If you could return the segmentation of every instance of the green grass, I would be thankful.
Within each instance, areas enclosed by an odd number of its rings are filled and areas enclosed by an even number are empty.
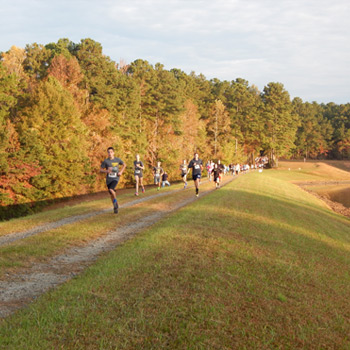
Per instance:
[[[62,253],[64,249],[74,246],[83,244],[123,225],[127,225],[128,222],[133,222],[145,216],[152,214],[157,211],[170,208],[175,203],[182,199],[188,198],[193,196],[193,190],[189,189],[188,191],[182,191],[176,192],[171,195],[148,200],[147,203],[141,203],[129,208],[121,208],[120,215],[115,215],[111,212],[69,224],[22,239],[0,247],[0,277],[7,273],[12,274],[16,268],[24,267],[28,267],[35,263],[44,261],[53,256]],[[57,208],[52,212],[48,212],[47,221],[51,221],[55,218],[68,214],[67,208],[62,208],[62,215]],[[86,203],[83,205],[78,205],[72,208],[71,216],[88,207]],[[15,224],[17,220],[21,222],[28,221],[35,222],[42,215],[36,214],[35,219],[31,221],[31,217],[24,219],[13,219]],[[120,203],[126,203],[134,199],[129,193],[129,198],[121,197]],[[97,209],[95,206],[106,205],[100,201],[91,202],[91,208]],[[154,194],[157,190],[150,190],[148,196]],[[209,188],[211,184],[206,184],[202,188]],[[180,187],[174,186],[171,191]],[[108,204],[107,208],[112,205]]]
[[[180,210],[102,258],[82,275],[40,298],[29,307],[0,322],[0,338],[4,349],[350,349],[350,307],[347,299],[350,294],[350,220],[332,212],[319,200],[289,182],[300,178],[298,171],[266,171],[240,177],[234,182]],[[305,174],[309,178],[318,176]]]
[[[0,222],[0,236],[16,232],[27,230],[36,226],[39,225],[52,222],[69,217],[88,213],[112,207],[111,206],[111,201],[107,190],[105,199],[89,201],[74,205],[68,205],[62,208],[49,210],[34,214],[25,217],[12,219],[8,221]],[[120,205],[132,201],[136,199],[131,195],[134,192],[124,193],[120,196],[117,190],[117,195]],[[183,187],[179,184],[169,187],[162,189],[161,192],[169,192]],[[144,194],[142,194],[142,197],[148,197],[157,193],[156,188],[151,188]]]

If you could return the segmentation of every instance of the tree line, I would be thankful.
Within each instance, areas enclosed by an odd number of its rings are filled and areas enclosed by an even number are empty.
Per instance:
[[[193,151],[198,151],[203,159],[221,159],[224,163],[253,162],[255,157],[263,154],[269,157],[271,166],[275,166],[280,157],[332,158],[337,159],[350,158],[350,104],[338,105],[333,103],[323,104],[304,102],[299,98],[292,99],[281,83],[269,82],[262,91],[241,78],[232,81],[208,80],[201,74],[187,74],[179,69],[166,70],[161,63],[153,65],[141,58],[129,64],[121,62],[116,63],[103,53],[101,44],[91,39],[84,39],[78,44],[66,39],[61,39],[56,43],[27,45],[24,49],[13,46],[9,51],[1,53],[0,72],[0,209],[10,205],[28,203],[21,207],[27,210],[35,203],[51,199],[104,190],[104,184],[98,172],[101,161],[105,158],[107,146],[115,146],[116,154],[131,166],[137,152],[149,169],[159,160],[172,178],[178,177],[179,164],[193,155]],[[128,171],[123,180],[125,184],[132,182],[132,171]]]

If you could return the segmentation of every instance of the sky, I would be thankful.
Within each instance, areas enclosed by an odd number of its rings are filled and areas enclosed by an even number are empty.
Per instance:
[[[77,44],[84,38],[90,38],[102,44],[104,54],[114,61],[129,63],[137,59],[147,60],[151,64],[162,63],[166,69],[178,68],[188,73],[202,74],[208,79],[215,79],[231,81],[241,77],[261,90],[270,82],[281,82],[292,98],[299,97],[304,101],[323,103],[333,102],[339,104],[350,103],[350,0],[162,0],[10,0],[0,0],[0,51],[8,51],[13,45],[24,48],[28,44],[36,43],[46,45],[65,37]]]

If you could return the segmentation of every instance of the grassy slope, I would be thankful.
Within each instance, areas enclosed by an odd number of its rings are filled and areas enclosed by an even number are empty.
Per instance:
[[[141,203],[131,207],[121,209],[121,215],[115,215],[110,212],[43,232],[11,243],[0,247],[0,279],[5,273],[12,274],[17,268],[28,267],[38,262],[46,260],[50,257],[61,253],[69,247],[84,244],[91,239],[95,239],[103,235],[109,231],[131,222],[160,210],[170,207],[172,203],[188,197],[193,197],[193,190],[183,191],[175,191],[183,186],[180,185],[175,185],[170,188],[162,189],[162,193],[168,193],[173,192],[171,196],[167,196],[150,199],[146,203]],[[23,227],[37,222],[44,223],[53,221],[58,218],[67,217],[74,215],[83,211],[91,211],[98,209],[111,208],[110,200],[106,197],[106,200],[101,200],[89,202],[90,206],[86,203],[81,204],[71,207],[67,207],[33,215],[25,218],[14,219],[10,221],[14,227]],[[122,205],[135,199],[130,193],[129,196],[124,195],[119,197],[119,201]],[[3,226],[0,223],[0,229],[6,232],[11,228],[6,221]],[[159,192],[155,189],[148,192],[143,198]],[[205,187],[209,188],[211,184],[206,184],[201,187]]]
[[[265,171],[244,176],[227,186],[181,210],[103,258],[83,275],[40,299],[28,308],[0,323],[0,338],[4,349],[151,349],[158,348],[181,349],[350,349],[350,308],[347,299],[350,294],[350,221],[330,211],[322,202],[285,180],[316,179],[318,175],[303,174],[299,171]]]

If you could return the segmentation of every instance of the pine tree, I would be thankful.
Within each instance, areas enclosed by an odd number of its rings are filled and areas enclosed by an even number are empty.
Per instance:
[[[297,128],[299,121],[297,115],[292,112],[292,106],[289,94],[284,88],[283,84],[279,83],[270,83],[263,88],[262,99],[264,106],[264,110],[263,114],[265,122],[265,131],[264,140],[265,148],[269,154],[270,166],[278,166],[278,157],[288,155],[293,147]]]
[[[222,150],[225,143],[229,141],[229,136],[231,133],[230,126],[230,122],[229,115],[224,105],[221,100],[216,100],[212,107],[211,118],[209,119],[207,128],[208,130],[208,136],[211,137],[210,144],[212,145],[212,149],[214,158],[223,158],[224,156]]]

